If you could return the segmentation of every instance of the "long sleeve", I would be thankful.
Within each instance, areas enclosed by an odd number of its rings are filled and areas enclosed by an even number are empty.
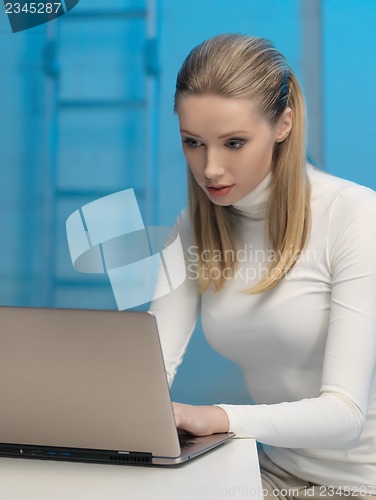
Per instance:
[[[188,255],[194,244],[191,227],[187,210],[183,210],[178,217],[175,225],[170,234],[165,246],[175,239],[178,233],[181,241],[184,255],[184,260],[175,255],[175,262],[169,262],[170,268],[175,272],[180,273],[179,267],[183,267],[186,277],[183,283],[170,293],[152,301],[150,310],[156,317],[169,386],[171,387],[177,368],[181,363],[188,344],[197,322],[200,311],[201,299],[194,273],[189,270]]]
[[[230,422],[230,429],[240,436],[254,436],[261,442],[273,446],[293,448],[352,448],[358,443],[364,427],[376,365],[376,193],[366,188],[353,186],[341,190],[332,204],[326,238],[325,260],[332,277],[329,318],[319,394],[315,397],[275,404],[237,405],[219,405],[227,412]],[[295,309],[295,314],[300,315],[299,309]]]

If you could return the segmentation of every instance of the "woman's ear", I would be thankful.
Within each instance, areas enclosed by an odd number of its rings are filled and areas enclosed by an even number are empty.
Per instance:
[[[276,129],[276,136],[275,141],[277,142],[281,142],[285,140],[289,134],[292,128],[293,119],[292,114],[292,109],[288,107],[287,107],[284,111],[279,121],[278,122]]]

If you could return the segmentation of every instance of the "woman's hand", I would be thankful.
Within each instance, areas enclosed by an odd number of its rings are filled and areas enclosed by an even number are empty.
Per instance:
[[[218,433],[228,432],[229,428],[229,421],[226,413],[222,408],[215,406],[195,406],[177,403],[172,403],[175,416],[175,419],[177,428],[182,429],[196,436],[203,436]]]

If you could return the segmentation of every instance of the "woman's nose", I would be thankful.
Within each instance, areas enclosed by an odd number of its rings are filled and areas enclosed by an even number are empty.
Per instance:
[[[223,175],[224,171],[223,165],[219,154],[212,150],[207,149],[204,174],[207,179],[219,178]]]

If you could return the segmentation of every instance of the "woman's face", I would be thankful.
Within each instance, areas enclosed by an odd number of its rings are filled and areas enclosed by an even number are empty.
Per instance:
[[[277,125],[272,127],[267,120],[260,115],[249,100],[244,98],[228,98],[206,95],[208,96],[190,96],[180,98],[177,111],[184,153],[190,168],[198,184],[214,204],[225,206],[232,205],[251,191],[261,182],[271,169],[273,150],[275,143],[284,140],[290,131],[292,123],[291,109],[287,108]]]

